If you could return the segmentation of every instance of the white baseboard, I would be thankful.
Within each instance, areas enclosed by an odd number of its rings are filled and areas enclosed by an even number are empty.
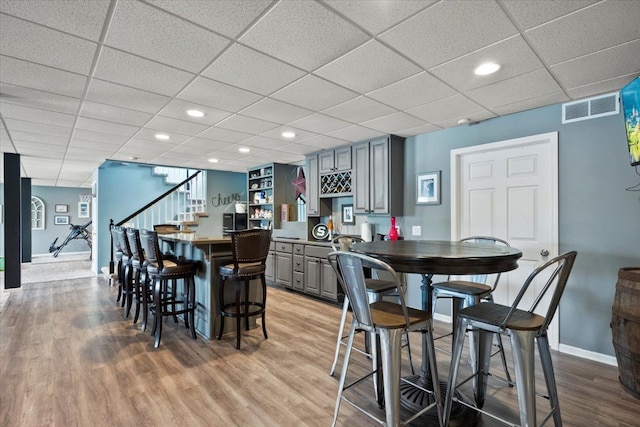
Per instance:
[[[82,254],[91,255],[91,251],[80,251],[78,252],[64,252],[63,255],[78,255]],[[53,257],[52,253],[47,253],[43,254],[32,254],[32,258],[49,257]]]
[[[614,366],[617,366],[617,361],[616,357],[594,352],[571,346],[563,344],[560,344],[559,348],[559,352],[562,353],[572,355],[594,361]]]

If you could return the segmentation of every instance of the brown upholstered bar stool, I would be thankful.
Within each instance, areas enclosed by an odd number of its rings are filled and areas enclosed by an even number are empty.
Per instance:
[[[241,334],[241,319],[245,318],[245,328],[249,330],[249,317],[262,315],[262,328],[265,339],[268,339],[265,320],[267,292],[265,275],[267,258],[271,239],[271,231],[256,229],[231,233],[233,263],[220,266],[219,271],[221,280],[219,292],[221,314],[220,331],[217,340],[221,339],[224,329],[224,317],[236,317],[236,348],[240,350]],[[261,280],[262,296],[259,301],[251,301],[250,294],[250,282],[255,279]],[[230,303],[225,303],[224,292],[227,280],[235,280],[235,300]],[[244,297],[242,302],[242,286],[244,282]]]
[[[196,340],[195,321],[196,300],[195,295],[195,277],[199,264],[194,262],[183,262],[179,264],[170,260],[163,260],[160,251],[157,235],[156,231],[140,230],[140,239],[147,263],[147,271],[153,286],[153,303],[151,310],[154,317],[152,332],[155,337],[154,347],[158,348],[161,341],[163,317],[172,316],[177,324],[176,315],[183,314],[186,328],[190,329],[191,337]],[[182,294],[178,295],[177,280],[183,280]]]
[[[122,295],[123,286],[124,280],[124,275],[123,254],[122,247],[120,242],[120,238],[116,232],[116,226],[112,226],[110,230],[111,235],[113,244],[115,247],[115,255],[117,263],[116,269],[118,289],[118,293],[117,297],[116,302],[120,302]]]
[[[133,301],[133,297],[135,292],[133,284],[133,269],[132,262],[133,258],[130,245],[126,233],[126,228],[118,226],[113,228],[115,234],[120,244],[120,248],[122,252],[122,268],[123,272],[122,289],[122,305],[125,309],[124,317],[128,319]]]
[[[145,331],[147,326],[149,305],[152,303],[152,290],[150,287],[150,282],[148,277],[146,261],[140,238],[140,234],[138,229],[128,228],[126,232],[127,237],[132,254],[132,266],[133,270],[132,281],[135,293],[135,311],[133,323],[137,323],[140,313],[140,309],[142,304],[142,321],[141,330]]]

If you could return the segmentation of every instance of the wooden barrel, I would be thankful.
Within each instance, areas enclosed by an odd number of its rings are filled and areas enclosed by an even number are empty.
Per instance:
[[[619,379],[624,388],[636,398],[640,398],[640,267],[621,268],[619,271],[614,302],[612,310],[612,321],[611,325],[613,338],[613,344],[615,349],[619,372]]]

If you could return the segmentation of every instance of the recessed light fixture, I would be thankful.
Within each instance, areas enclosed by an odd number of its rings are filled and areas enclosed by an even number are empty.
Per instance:
[[[199,118],[204,117],[205,113],[199,110],[193,109],[191,109],[186,111],[188,115],[195,118]]]
[[[458,120],[457,123],[459,125],[469,124],[470,123],[470,119],[468,118],[462,118]]]
[[[281,135],[285,138],[294,138],[296,136],[295,132],[291,131],[283,131]]]
[[[238,148],[238,151],[242,153],[249,153],[250,151],[250,149],[246,147],[242,147]]]
[[[219,160],[216,158],[211,158],[207,160],[212,163],[217,163]]]
[[[496,63],[490,62],[486,62],[488,63],[484,63],[477,67],[474,71],[475,74],[481,76],[488,75],[496,72],[500,69],[500,65]]]
[[[138,160],[138,157],[132,156],[131,157],[130,155],[129,160]]]
[[[158,133],[154,135],[156,139],[161,140],[169,140],[170,138],[170,136],[166,134]]]

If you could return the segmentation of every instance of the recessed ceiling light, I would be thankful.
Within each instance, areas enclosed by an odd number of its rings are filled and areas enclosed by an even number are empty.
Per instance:
[[[217,163],[219,160],[216,158],[211,158],[207,160],[212,163]]]
[[[477,67],[474,71],[475,74],[481,76],[488,75],[494,73],[500,69],[500,65],[496,63],[489,62],[485,63],[484,63]]]
[[[285,138],[294,138],[296,136],[295,132],[291,131],[283,131],[281,135]]]
[[[199,118],[204,117],[205,113],[199,110],[193,109],[189,109],[191,110],[187,110],[187,114],[192,117],[197,118]]]
[[[169,140],[170,138],[170,136],[166,134],[158,133],[154,135],[156,139],[163,140]]]
[[[138,160],[138,157],[132,156],[131,157],[130,155],[129,160]]]
[[[246,153],[250,152],[250,149],[246,147],[241,147],[237,150],[242,153]]]
[[[470,123],[470,119],[468,118],[462,118],[458,120],[457,123],[459,125],[469,124]]]

